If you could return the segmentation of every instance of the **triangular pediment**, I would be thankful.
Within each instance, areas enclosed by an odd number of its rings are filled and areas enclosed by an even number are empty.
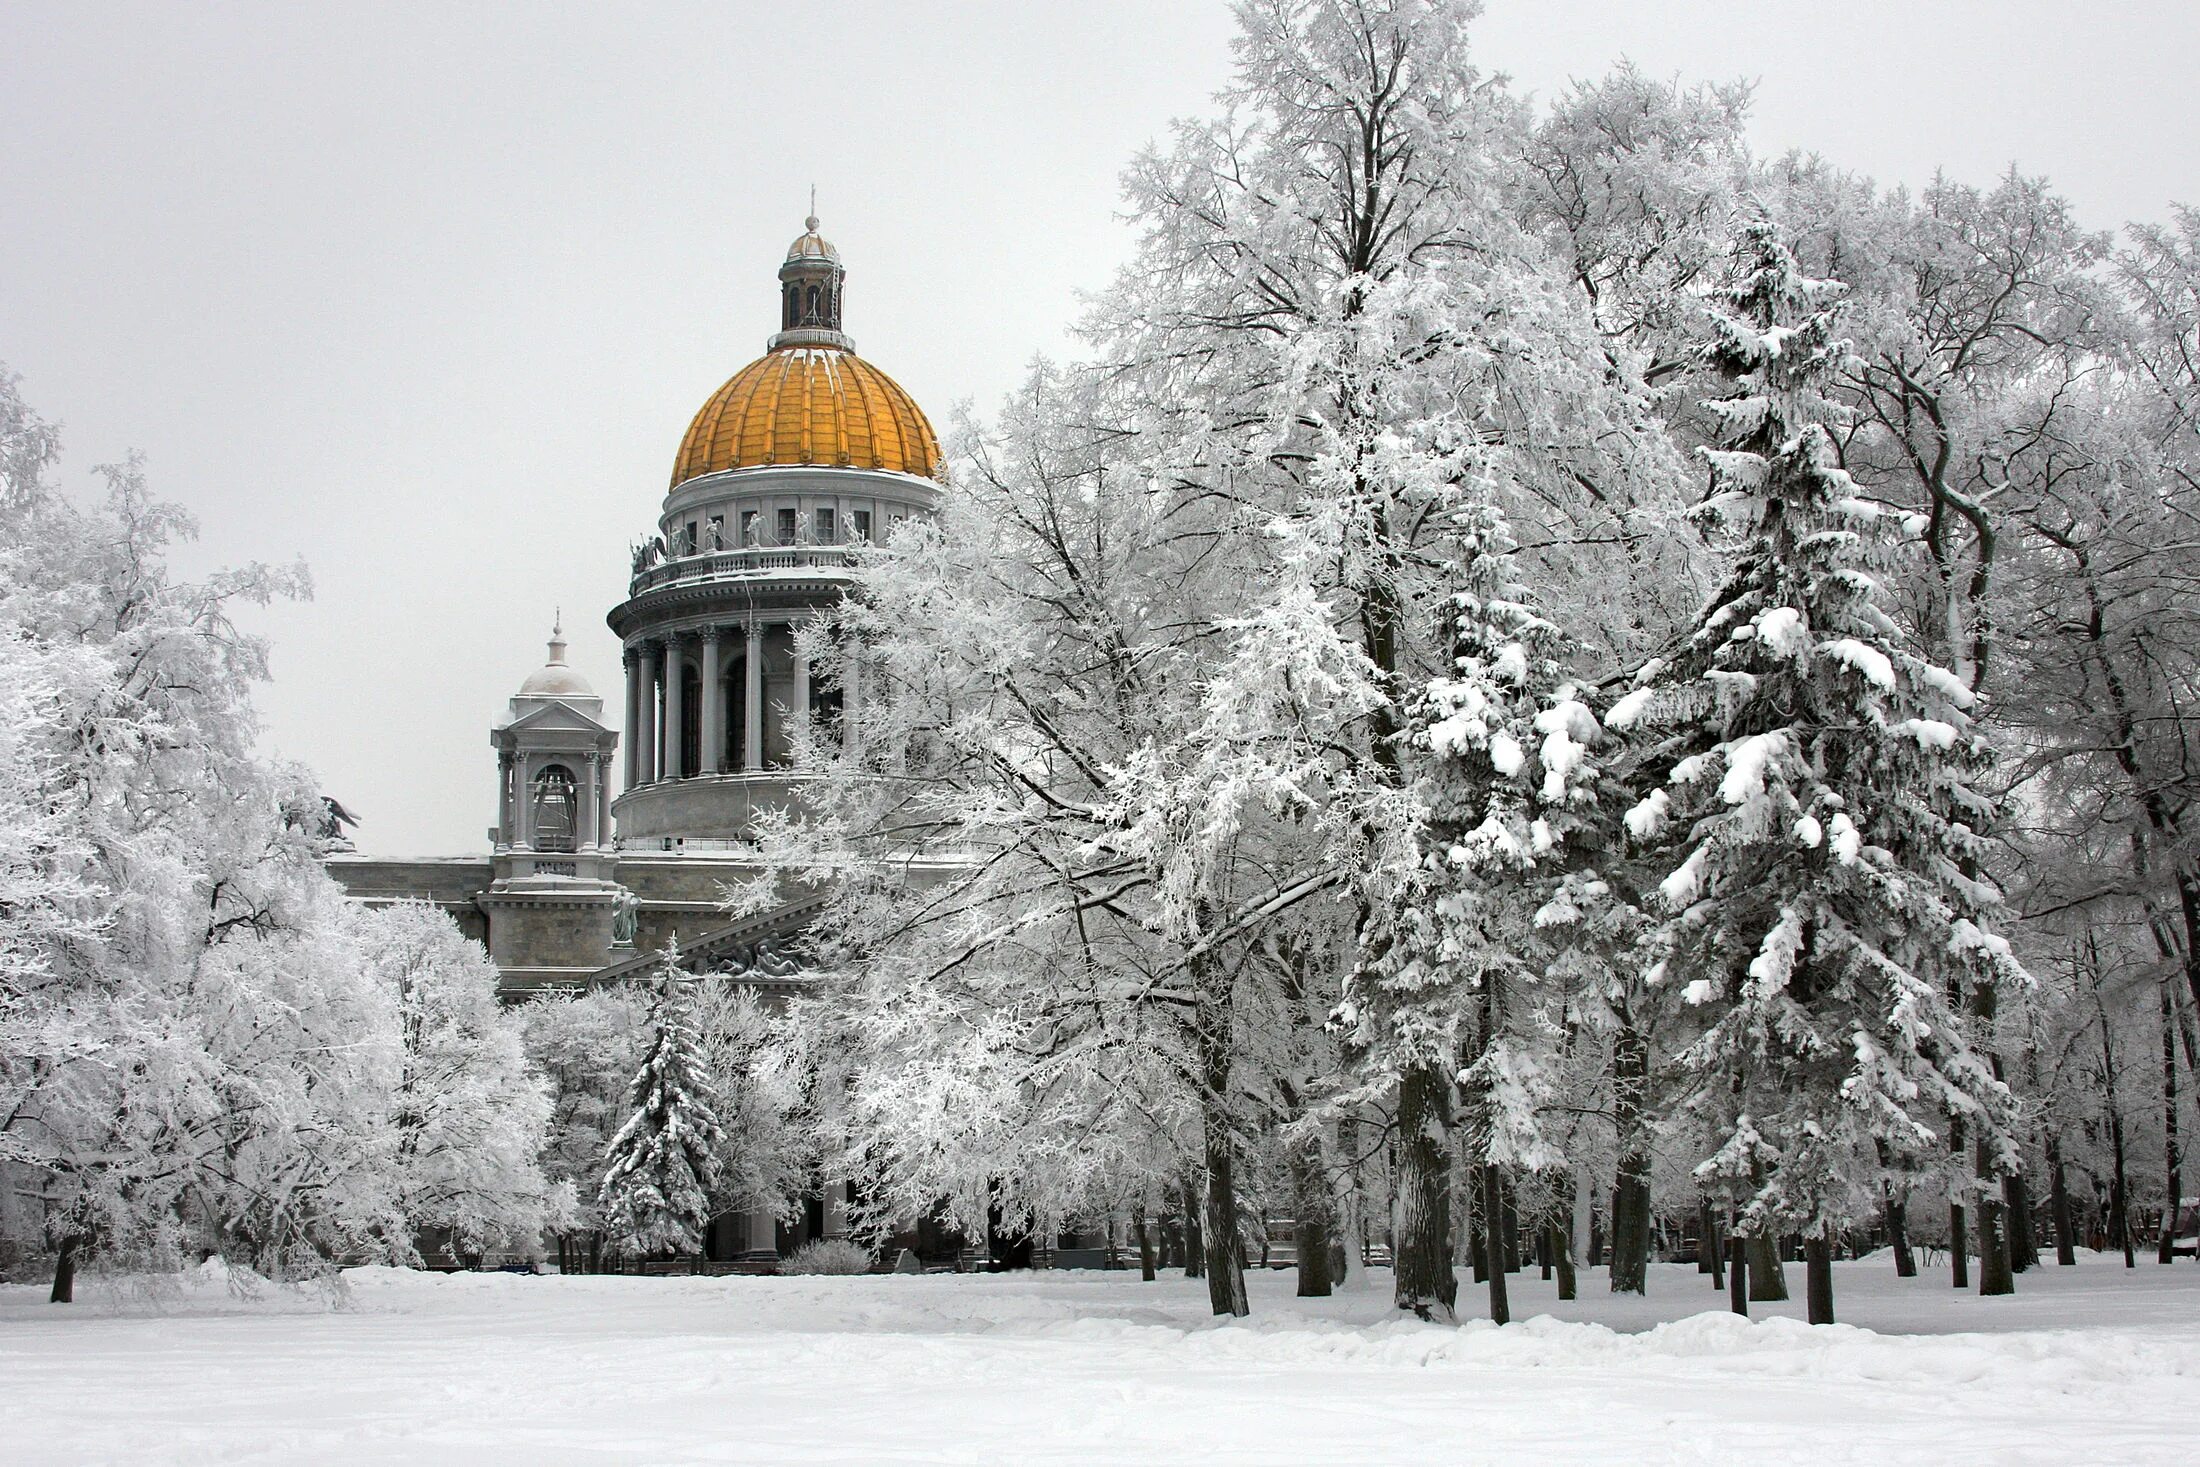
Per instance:
[[[607,726],[562,700],[547,700],[501,724],[498,731],[507,733],[538,732],[580,732],[599,734],[611,732]]]

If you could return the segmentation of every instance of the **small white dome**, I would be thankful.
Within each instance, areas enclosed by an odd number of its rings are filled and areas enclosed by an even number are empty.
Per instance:
[[[584,677],[568,665],[566,658],[567,643],[562,639],[562,625],[554,628],[548,647],[548,659],[545,666],[528,677],[517,694],[523,698],[594,698],[593,688]]]

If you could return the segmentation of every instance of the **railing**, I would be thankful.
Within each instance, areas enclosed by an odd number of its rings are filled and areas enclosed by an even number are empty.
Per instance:
[[[845,571],[853,559],[849,546],[795,546],[791,547],[749,547],[700,553],[668,560],[636,572],[630,582],[629,597],[664,586],[712,580],[750,577],[775,572],[811,569]]]

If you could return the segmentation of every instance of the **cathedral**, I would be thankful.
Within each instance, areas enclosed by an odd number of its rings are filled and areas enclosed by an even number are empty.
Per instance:
[[[656,525],[634,552],[627,597],[606,618],[623,645],[624,699],[617,713],[566,660],[562,629],[553,632],[545,664],[522,682],[493,729],[496,817],[486,854],[415,861],[334,855],[329,870],[354,898],[369,903],[424,899],[441,907],[489,951],[508,999],[611,982],[646,968],[676,938],[686,966],[784,990],[796,965],[787,955],[815,907],[804,899],[734,922],[721,910],[720,884],[752,873],[741,857],[754,814],[787,800],[792,737],[798,721],[827,734],[861,703],[862,688],[814,676],[795,639],[805,621],[830,614],[850,582],[851,549],[939,506],[939,445],[924,413],[843,331],[844,266],[812,216],[779,267],[780,330],[697,411],[678,449]],[[839,1232],[839,1198],[826,1197],[792,1238],[766,1214],[720,1220],[708,1241],[711,1257],[766,1254],[814,1234]]]

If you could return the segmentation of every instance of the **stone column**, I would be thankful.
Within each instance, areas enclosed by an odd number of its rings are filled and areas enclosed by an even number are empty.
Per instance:
[[[533,807],[527,757],[521,754],[515,762],[514,795],[516,810],[515,828],[517,832],[516,846],[531,850],[533,846]]]
[[[744,732],[743,767],[752,774],[762,769],[763,683],[763,628],[761,623],[751,620],[746,629],[746,658],[744,696],[745,727]]]
[[[715,775],[721,772],[725,737],[724,720],[725,706],[721,674],[722,630],[714,625],[703,636],[699,685],[702,702],[700,724],[700,757],[698,774]]]
[[[576,852],[592,851],[597,843],[598,790],[603,776],[600,754],[589,752],[583,756],[584,776],[574,794],[577,803],[575,841]]]
[[[656,688],[658,672],[658,649],[656,643],[644,643],[640,652],[639,721],[634,757],[638,784],[647,784],[656,781]]]
[[[612,755],[608,751],[601,756],[603,776],[599,781],[597,824],[598,849],[608,849],[615,847],[614,828],[611,810],[611,787],[609,768]]]
[[[678,639],[668,639],[666,646],[662,778],[676,781],[686,776],[681,757],[684,718],[684,652]]]
[[[500,848],[507,848],[513,843],[514,827],[513,767],[515,758],[510,750],[500,750],[498,756],[499,785],[498,798],[498,815],[496,845]]]
[[[626,696],[624,730],[625,759],[624,764],[624,787],[631,790],[638,783],[637,770],[637,759],[640,694],[638,659],[634,650],[628,649],[622,656],[625,678]]]

